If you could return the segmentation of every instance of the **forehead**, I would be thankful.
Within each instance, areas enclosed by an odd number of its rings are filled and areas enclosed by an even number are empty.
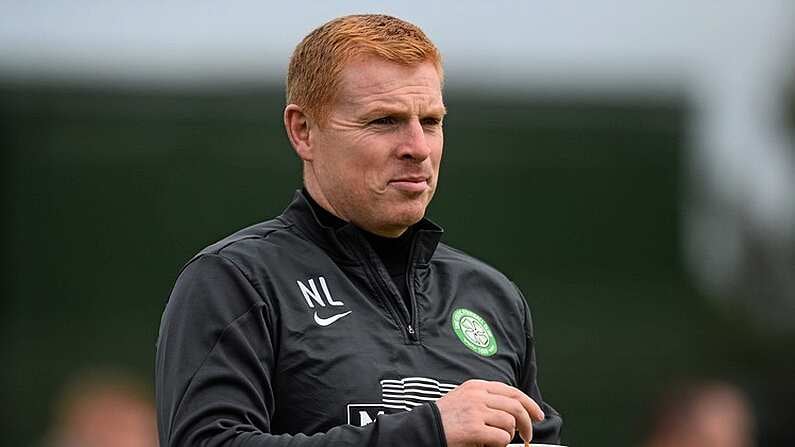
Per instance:
[[[422,109],[435,108],[443,108],[440,76],[434,64],[429,62],[412,65],[402,65],[374,56],[359,56],[346,64],[341,73],[339,92],[336,103],[340,106],[366,106],[411,104]]]

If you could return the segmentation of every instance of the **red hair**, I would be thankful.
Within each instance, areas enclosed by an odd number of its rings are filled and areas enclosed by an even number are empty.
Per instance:
[[[440,78],[443,78],[441,56],[437,48],[417,26],[397,18],[385,15],[351,15],[334,19],[320,26],[307,35],[293,52],[288,69],[286,88],[286,104],[296,104],[308,115],[319,122],[324,122],[328,117],[330,107],[338,91],[342,70],[349,61],[358,55],[374,55],[389,61],[405,65],[414,65],[426,62],[434,63]]]

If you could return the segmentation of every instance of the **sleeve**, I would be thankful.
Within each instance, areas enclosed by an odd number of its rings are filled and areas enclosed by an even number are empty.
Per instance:
[[[533,424],[533,443],[539,443],[559,445],[561,441],[561,433],[563,422],[561,415],[551,406],[543,400],[537,379],[538,369],[536,359],[534,331],[530,311],[526,301],[520,290],[515,286],[523,302],[525,318],[525,327],[526,347],[524,357],[524,363],[519,384],[519,388],[539,404],[545,415],[545,420]],[[518,435],[514,442],[522,442]]]
[[[162,317],[157,345],[155,372],[155,385],[160,446],[292,446],[351,445],[391,447],[401,445],[434,446],[445,445],[441,418],[435,404],[426,404],[409,412],[379,416],[376,421],[364,427],[338,426],[324,433],[304,434],[271,434],[271,416],[277,406],[272,386],[277,346],[277,335],[273,329],[274,316],[259,286],[250,280],[234,262],[218,254],[205,254],[196,258],[188,264],[177,279]]]

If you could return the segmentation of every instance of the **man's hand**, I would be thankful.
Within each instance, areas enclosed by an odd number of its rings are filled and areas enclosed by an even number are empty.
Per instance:
[[[540,421],[545,418],[540,406],[528,396],[514,387],[498,382],[478,380],[468,380],[435,402],[441,415],[448,447],[468,447],[472,446],[505,447],[513,438],[517,429],[525,441],[532,440],[532,420]]]

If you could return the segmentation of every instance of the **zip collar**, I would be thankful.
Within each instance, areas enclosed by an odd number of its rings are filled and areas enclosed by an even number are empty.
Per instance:
[[[301,190],[297,190],[292,201],[280,217],[287,222],[292,224],[307,237],[336,259],[353,263],[367,262],[367,254],[368,243],[362,230],[349,222],[336,229],[323,224]],[[442,228],[427,218],[424,218],[413,226],[415,229],[413,255],[410,262],[414,264],[428,264],[441,238],[443,232]]]

